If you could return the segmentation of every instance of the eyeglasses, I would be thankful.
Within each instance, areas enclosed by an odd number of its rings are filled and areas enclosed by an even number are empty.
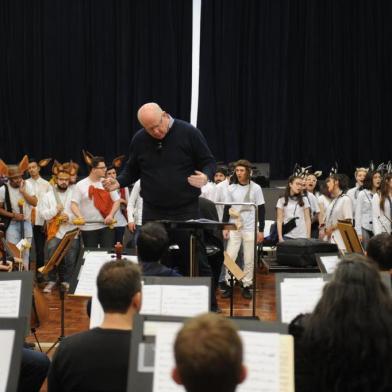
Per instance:
[[[149,128],[144,128],[148,131],[150,131],[150,132],[155,130],[155,129],[160,127],[162,123],[163,119],[164,112],[162,112],[161,115],[160,119],[157,125],[155,125]]]
[[[107,169],[107,167],[106,166],[102,166],[100,167],[96,167],[96,169]]]

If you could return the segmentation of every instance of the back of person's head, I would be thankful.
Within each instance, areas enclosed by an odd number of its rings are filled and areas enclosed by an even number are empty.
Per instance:
[[[304,356],[314,371],[313,390],[322,391],[377,391],[379,385],[387,385],[392,389],[392,374],[388,365],[392,360],[392,299],[389,291],[383,283],[379,272],[375,265],[365,257],[357,254],[353,254],[344,257],[338,266],[331,281],[324,286],[323,294],[314,311],[309,317],[305,326],[304,339]]]
[[[187,392],[230,392],[235,391],[237,385],[246,378],[246,370],[242,364],[243,356],[242,342],[232,321],[219,315],[209,313],[194,318],[187,321],[177,335],[174,346],[176,367],[171,375],[176,383],[184,385]]]
[[[385,233],[381,233],[371,238],[368,244],[367,251],[367,256],[375,262],[378,266],[381,271],[387,271],[392,269],[392,235]]]
[[[169,244],[169,240],[167,232],[163,225],[159,223],[155,222],[148,222],[142,226],[139,236],[137,240],[137,252],[139,261],[144,262],[155,262],[159,261],[164,253],[167,249]]]
[[[97,278],[97,282],[98,298],[105,313],[126,313],[129,308],[133,303],[138,293],[140,297],[141,289],[141,273],[138,265],[125,260],[118,260],[114,261],[110,261],[102,266]],[[135,306],[139,306],[139,302]]]

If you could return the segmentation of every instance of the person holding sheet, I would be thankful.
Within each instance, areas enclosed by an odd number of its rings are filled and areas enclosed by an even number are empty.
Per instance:
[[[372,212],[373,230],[375,235],[382,233],[386,233],[391,234],[392,204],[391,197],[392,199],[392,173],[387,173],[384,177],[381,183],[380,190],[379,192],[375,194],[372,200]]]
[[[133,263],[121,260],[116,260],[103,265],[97,277],[97,294],[104,311],[104,319],[100,327],[96,328],[67,337],[62,341],[53,358],[48,377],[48,392],[61,391],[65,392],[78,391],[107,391],[113,392],[126,390],[128,370],[129,353],[134,315],[139,312],[141,305],[141,275],[140,268]]]
[[[210,313],[198,316],[187,321],[178,333],[174,344],[175,366],[172,372],[172,378],[178,385],[183,385],[188,392],[234,392],[239,384],[246,379],[247,372],[243,362],[243,346],[238,333],[232,321],[218,315]]]
[[[278,239],[280,242],[286,239],[306,238],[310,238],[311,227],[310,206],[308,200],[302,196],[303,180],[299,175],[293,175],[289,177],[284,196],[279,198],[277,202],[277,225]]]
[[[347,255],[339,263],[331,281],[324,286],[322,297],[311,314],[297,316],[290,325],[289,332],[295,337],[295,375],[296,391],[307,392],[327,392],[388,391],[392,390],[392,373],[390,367],[392,360],[392,298],[388,289],[382,281],[379,271],[366,257],[356,254]]]
[[[367,248],[367,244],[374,234],[373,230],[372,203],[373,196],[378,192],[381,182],[381,173],[378,171],[368,171],[363,183],[363,189],[359,193],[357,198],[355,214],[355,228],[365,250]]]
[[[253,280],[254,258],[254,249],[255,223],[255,214],[254,207],[249,205],[247,206],[235,205],[235,202],[244,203],[254,203],[257,207],[258,222],[257,233],[257,243],[262,242],[264,238],[265,212],[265,203],[263,193],[261,187],[251,180],[251,163],[243,159],[236,162],[235,167],[235,174],[233,175],[232,184],[228,186],[227,195],[227,203],[233,203],[233,206],[225,205],[223,221],[237,224],[237,230],[223,230],[223,237],[228,240],[226,251],[232,260],[236,260],[241,244],[243,245],[244,261],[244,271],[246,275],[242,281],[242,296],[246,299],[252,299],[252,294],[250,290]],[[230,296],[231,289],[228,285],[226,290],[223,294],[223,298]],[[228,282],[230,278],[228,272],[226,274],[226,281]]]

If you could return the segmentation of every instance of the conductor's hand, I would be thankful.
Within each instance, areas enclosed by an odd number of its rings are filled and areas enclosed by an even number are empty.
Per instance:
[[[264,240],[264,233],[259,231],[257,233],[257,242],[258,244],[263,242]]]
[[[117,180],[112,178],[106,178],[102,180],[102,184],[105,190],[110,191],[108,192],[113,191],[120,188],[120,186]]]
[[[193,186],[199,188],[201,188],[208,183],[208,177],[203,173],[199,171],[195,171],[195,174],[192,175],[188,177],[188,183]]]

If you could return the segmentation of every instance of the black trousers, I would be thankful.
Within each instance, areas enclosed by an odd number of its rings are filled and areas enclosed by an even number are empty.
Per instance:
[[[114,230],[107,227],[101,229],[88,231],[82,231],[82,235],[83,243],[85,247],[97,248],[98,246],[101,248],[112,248],[114,243],[115,234]]]
[[[35,225],[33,227],[33,236],[35,249],[36,257],[36,270],[44,265],[44,256],[45,238],[45,234],[43,228],[43,226]]]

